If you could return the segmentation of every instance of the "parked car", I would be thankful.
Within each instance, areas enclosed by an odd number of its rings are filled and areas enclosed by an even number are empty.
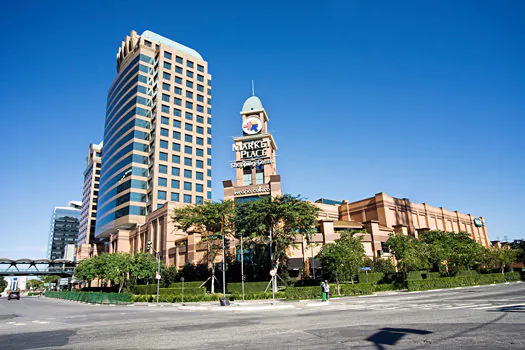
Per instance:
[[[20,300],[20,292],[16,291],[11,291],[13,292],[10,292],[8,296],[8,300],[15,299]]]

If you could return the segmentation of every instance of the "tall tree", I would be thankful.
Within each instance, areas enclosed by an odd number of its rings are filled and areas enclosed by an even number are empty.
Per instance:
[[[95,263],[99,256],[94,256],[93,258],[81,260],[76,267],[74,271],[74,275],[76,279],[80,280],[85,282],[88,287],[91,286],[91,282],[96,278],[98,273],[97,268]]]
[[[351,280],[352,284],[354,283],[354,277],[358,272],[360,266],[363,262],[366,256],[361,239],[363,237],[355,237],[351,232],[343,232],[340,237],[330,244],[324,245],[317,256],[321,262],[324,269],[330,271],[336,281],[338,294],[340,295],[340,281]]]
[[[510,266],[512,263],[517,262],[518,255],[518,251],[511,249],[503,248],[502,248],[495,250],[497,251],[496,255],[498,260],[499,260],[501,269],[501,273],[503,274],[505,268]]]
[[[277,197],[262,197],[258,200],[241,203],[236,203],[235,218],[235,226],[237,233],[241,233],[251,237],[255,241],[268,244],[271,243],[270,247],[271,251],[271,261],[273,268],[278,270],[286,262],[288,249],[293,246],[296,241],[300,236],[304,236],[308,237],[312,232],[311,228],[317,224],[317,221],[319,209],[315,206],[297,196],[287,195]]]
[[[104,281],[109,281],[113,285],[118,285],[119,287],[118,292],[120,293],[127,282],[132,272],[133,262],[133,256],[129,253],[112,253],[110,254],[106,253],[99,256],[99,258],[95,260],[98,271],[98,277]]]
[[[0,276],[0,293],[3,292],[8,285],[8,284],[7,280],[6,282],[3,276]]]
[[[32,280],[28,280],[25,287],[34,289],[41,288],[43,286],[43,282],[41,280],[35,279],[30,279]]]
[[[483,251],[482,246],[471,238],[468,233],[462,232],[457,233],[440,231],[439,230],[426,232],[419,237],[423,243],[426,243],[430,253],[430,259],[434,266],[439,266],[441,272],[443,267],[446,267],[445,271],[457,271],[462,268],[469,270],[475,266],[480,264]]]
[[[206,202],[200,205],[190,205],[180,208],[175,209],[172,218],[182,229],[187,230],[192,227],[196,230],[201,232],[201,240],[207,244],[207,261],[211,268],[212,277],[211,278],[211,292],[214,293],[215,289],[215,261],[217,254],[222,251],[222,237],[219,235],[231,236],[233,229],[233,223],[234,207],[232,201],[225,201],[221,202]]]
[[[398,262],[399,269],[405,273],[409,271],[418,270],[427,270],[430,266],[430,252],[427,244],[418,240],[412,236],[398,235],[390,235],[390,238],[386,241]]]
[[[132,282],[136,285],[138,280],[144,280],[148,284],[154,280],[156,272],[158,268],[158,264],[155,258],[152,254],[146,253],[139,253],[134,255],[132,259],[131,274],[133,280]]]
[[[53,283],[58,284],[58,281],[61,277],[57,275],[46,275],[42,277],[42,279],[46,285],[47,283],[48,285]]]

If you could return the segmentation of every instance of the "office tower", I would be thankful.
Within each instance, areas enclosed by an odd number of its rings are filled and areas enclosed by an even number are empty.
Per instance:
[[[121,44],[117,56],[117,75],[108,91],[101,174],[95,237],[113,240],[117,235],[122,242],[134,227],[144,224],[147,216],[168,202],[176,202],[198,204],[211,197],[211,89],[207,63],[197,51],[147,30],[139,35],[133,30]],[[129,247],[122,246],[111,251],[129,251]]]
[[[80,224],[76,254],[77,260],[88,258],[91,254],[93,245],[96,243],[94,238],[95,230],[97,206],[101,167],[102,148],[103,144],[102,142],[99,144],[90,144],[86,161],[86,168],[84,172],[84,183],[82,197],[82,208],[80,220]]]
[[[47,255],[51,260],[64,258],[65,253],[65,249],[68,244],[75,244],[79,231],[79,222],[81,211],[82,203],[78,201],[71,201],[64,207],[55,207],[52,216]]]

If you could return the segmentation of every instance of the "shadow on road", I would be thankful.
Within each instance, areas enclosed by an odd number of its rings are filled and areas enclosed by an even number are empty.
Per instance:
[[[525,312],[525,306],[521,305],[517,305],[517,306],[506,307],[502,307],[494,310],[490,310],[490,312],[518,312],[520,313]]]
[[[14,349],[23,349],[46,348],[54,348],[66,345],[69,343],[69,338],[78,332],[75,330],[63,330],[59,331],[49,331],[25,333],[2,335],[0,337],[0,343],[3,350]]]
[[[415,329],[405,328],[393,328],[388,327],[377,330],[379,331],[377,332],[367,338],[366,340],[374,343],[378,349],[384,349],[383,345],[395,345],[401,338],[407,334],[415,334],[422,335],[431,334],[431,331]]]

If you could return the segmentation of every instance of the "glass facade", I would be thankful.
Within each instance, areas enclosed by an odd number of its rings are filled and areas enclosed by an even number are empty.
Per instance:
[[[187,71],[182,74],[176,62],[186,64],[198,62],[199,74],[206,77],[202,91],[211,91],[211,77],[207,71],[207,63],[194,51],[172,41],[146,31],[140,36],[132,34],[120,49],[117,58],[118,74],[108,92],[100,184],[96,228],[96,237],[106,237],[117,229],[143,223],[146,215],[155,210],[167,200],[180,197],[174,193],[169,195],[161,188],[181,180],[181,174],[193,173],[195,164],[206,169],[206,177],[192,179],[192,186],[180,188],[180,196],[191,203],[203,202],[195,194],[196,187],[211,194],[211,167],[210,152],[194,151],[196,137],[194,122],[198,122],[197,129],[200,135],[197,142],[204,147],[211,147],[211,106],[195,105],[197,92],[193,87],[197,85],[198,76]],[[181,165],[181,152],[185,157]],[[154,45],[146,45],[146,39]]]
[[[77,205],[73,205],[66,207],[55,207],[52,216],[47,255],[51,260],[64,258],[66,246],[70,244],[75,245],[79,234],[79,225],[81,213],[80,203]]]
[[[86,170],[84,172],[84,184],[82,196],[82,207],[79,231],[77,242],[77,246],[84,244],[94,243],[95,228],[96,222],[96,215],[98,204],[98,196],[100,184],[101,164],[102,143],[97,145],[93,144],[90,145],[87,160]]]

